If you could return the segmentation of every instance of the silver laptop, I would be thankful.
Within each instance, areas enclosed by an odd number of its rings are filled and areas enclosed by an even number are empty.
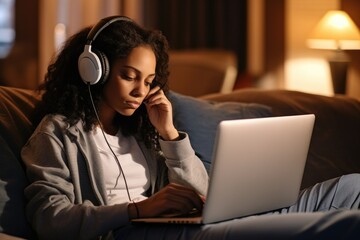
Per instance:
[[[208,193],[202,213],[202,216],[190,217],[153,218],[137,219],[132,222],[136,222],[203,224],[218,222],[266,212],[289,206],[295,203],[298,197],[314,124],[315,118],[313,114],[302,115],[236,120],[229,120],[223,121],[219,124],[215,141]]]

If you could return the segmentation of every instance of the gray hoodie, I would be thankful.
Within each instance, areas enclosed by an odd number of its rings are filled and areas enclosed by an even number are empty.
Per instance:
[[[58,115],[48,115],[41,122],[22,150],[22,158],[25,164],[30,185],[25,189],[25,195],[28,201],[27,210],[27,216],[40,239],[97,239],[109,234],[112,230],[129,224],[129,220],[127,208],[128,204],[107,205],[106,193],[100,161],[100,156],[92,132],[86,132],[83,128],[83,122],[79,122],[73,126],[69,126],[64,120],[64,116]],[[148,149],[141,140],[137,138],[140,147],[147,161],[150,170],[151,192],[153,194],[169,182],[173,182],[192,187],[201,194],[206,195],[208,183],[208,175],[200,159],[196,156],[186,133],[180,132],[180,141],[160,141],[162,152],[159,153]]]

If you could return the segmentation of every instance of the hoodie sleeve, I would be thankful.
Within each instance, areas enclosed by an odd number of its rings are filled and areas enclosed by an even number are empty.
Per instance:
[[[208,175],[204,166],[201,160],[196,156],[195,152],[191,146],[189,138],[187,134],[183,132],[179,132],[180,136],[178,140],[174,141],[165,141],[160,139],[160,145],[163,153],[166,160],[165,162],[168,168],[168,175],[169,181],[185,185],[193,188],[201,194],[206,195],[209,180]]]

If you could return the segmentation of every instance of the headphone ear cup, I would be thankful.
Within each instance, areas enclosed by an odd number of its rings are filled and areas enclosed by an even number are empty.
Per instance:
[[[107,58],[104,53],[101,52],[96,50],[92,51],[91,50],[91,46],[87,45],[85,48],[84,52],[79,56],[78,63],[78,67],[79,73],[83,81],[87,84],[93,85],[98,83],[100,80],[100,82],[104,82],[107,78],[109,74],[109,63]]]
[[[110,69],[109,63],[108,59],[104,53],[100,51],[94,49],[94,53],[98,56],[99,59],[101,64],[102,74],[98,82],[98,84],[104,84],[108,78],[109,77]]]
[[[110,68],[108,60],[106,56],[101,52],[97,51],[91,52],[92,45],[91,44],[101,32],[101,31],[114,22],[120,21],[133,22],[130,18],[122,16],[109,16],[111,17],[104,18],[100,21],[92,28],[88,34],[84,48],[84,51],[80,55],[78,59],[78,70],[82,80],[86,84],[94,85],[99,82],[104,83],[109,76]]]
[[[92,85],[97,83],[100,79],[102,75],[101,63],[99,58],[98,57],[95,53],[91,51],[91,46],[87,45],[86,45],[84,50],[81,54],[78,59],[78,70],[82,80],[84,81],[84,83]]]

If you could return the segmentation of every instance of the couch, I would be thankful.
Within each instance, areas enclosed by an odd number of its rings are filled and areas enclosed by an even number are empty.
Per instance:
[[[345,96],[337,95],[333,97],[329,97],[294,91],[284,90],[239,89],[230,93],[208,95],[196,98],[182,95],[172,92],[168,95],[174,106],[174,121],[178,129],[188,132],[198,155],[206,159],[211,152],[213,133],[217,123],[223,119],[279,116],[312,113],[316,114],[316,119],[302,184],[302,189],[317,182],[348,173],[360,172],[360,101]],[[32,238],[34,235],[25,217],[25,200],[23,194],[23,190],[27,183],[22,162],[20,158],[20,150],[33,131],[33,127],[29,118],[35,105],[39,99],[39,95],[32,91],[23,89],[7,87],[0,87],[0,238],[9,239],[13,236],[21,238]],[[209,168],[212,162],[204,161],[205,167]]]

